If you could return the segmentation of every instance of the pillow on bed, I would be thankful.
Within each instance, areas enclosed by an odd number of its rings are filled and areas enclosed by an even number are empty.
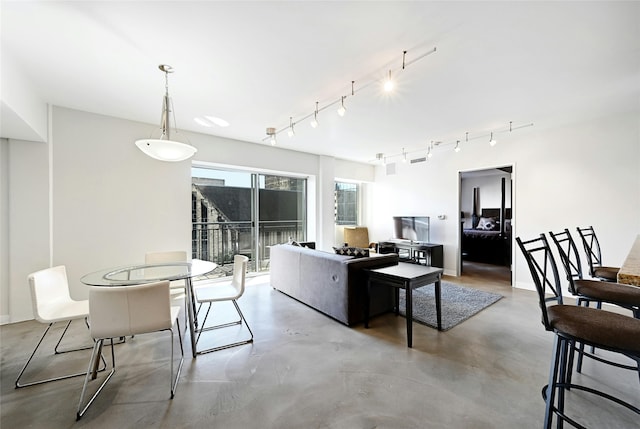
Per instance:
[[[490,217],[486,218],[487,217],[481,217],[479,221],[476,229],[490,231],[499,229],[498,228],[498,224],[495,218]]]

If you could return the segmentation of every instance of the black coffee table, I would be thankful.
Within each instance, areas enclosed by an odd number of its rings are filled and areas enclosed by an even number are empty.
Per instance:
[[[434,283],[435,285],[435,293],[437,324],[437,329],[442,331],[441,318],[441,277],[444,269],[440,268],[402,262],[397,265],[382,268],[372,269],[365,269],[368,275],[367,286],[367,294],[365,298],[364,319],[365,328],[368,328],[370,291],[372,283],[390,286],[395,288],[395,313],[399,314],[399,292],[400,288],[404,289],[406,294],[406,309],[405,309],[407,328],[407,341],[408,347],[412,348],[412,293],[413,289]]]

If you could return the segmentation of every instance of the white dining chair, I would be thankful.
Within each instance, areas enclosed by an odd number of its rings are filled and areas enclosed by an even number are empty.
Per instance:
[[[196,350],[197,354],[203,354],[233,347],[253,342],[253,333],[239,307],[237,301],[243,294],[245,290],[245,283],[248,261],[248,257],[243,255],[234,255],[234,262],[233,275],[230,283],[209,283],[205,285],[200,284],[195,290],[195,295],[196,301],[201,307],[204,303],[208,305],[206,313],[202,322],[197,330],[197,334],[196,345],[200,338],[202,333],[208,331],[224,328],[244,323],[249,331],[250,338],[215,347],[208,348],[201,350]],[[213,303],[222,302],[231,300],[240,318],[236,321],[210,326],[206,326],[206,322],[211,310]],[[200,313],[200,307],[197,312]]]
[[[184,353],[181,332],[178,319],[180,310],[180,306],[171,306],[170,299],[169,280],[152,283],[129,286],[115,286],[109,287],[91,286],[89,293],[90,328],[92,337],[96,341],[87,371],[78,406],[77,421],[81,418],[114,374],[116,369],[115,352],[113,345],[113,338],[163,331],[170,331],[171,350],[170,397],[174,397],[178,381],[184,360]],[[92,372],[105,340],[111,340],[111,369],[93,395],[85,404],[84,400],[90,379],[95,378]],[[181,352],[180,364],[174,378],[174,336],[173,329],[174,321],[177,325]]]
[[[186,251],[179,251],[174,250],[170,251],[153,251],[145,253],[145,264],[158,264],[172,262],[188,262],[188,256]],[[170,290],[172,294],[183,293],[185,304],[184,318],[185,318],[184,328],[186,332],[188,325],[187,315],[188,295],[186,292],[186,284],[185,280],[170,281]],[[194,313],[195,315],[195,305],[192,303]]]
[[[145,264],[156,264],[170,262],[188,262],[188,256],[186,251],[153,251],[145,253]],[[170,289],[180,289],[184,290],[185,286],[185,280],[178,280],[170,282]]]
[[[51,328],[56,322],[66,322],[66,325],[54,349],[54,354],[90,349],[91,345],[78,348],[63,350],[58,349],[72,321],[85,319],[85,325],[89,312],[89,300],[73,300],[70,295],[67,275],[65,266],[61,265],[35,272],[28,275],[34,317],[39,322],[48,325],[18,376],[15,382],[15,387],[19,388],[84,375],[84,372],[80,372],[22,383],[21,379]]]

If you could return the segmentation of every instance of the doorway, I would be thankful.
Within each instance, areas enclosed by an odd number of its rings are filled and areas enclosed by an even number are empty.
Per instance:
[[[510,165],[460,172],[459,177],[460,237],[458,274],[481,279],[485,278],[490,281],[512,286],[513,275],[512,271],[513,245],[512,224],[514,220],[513,201],[513,167]]]

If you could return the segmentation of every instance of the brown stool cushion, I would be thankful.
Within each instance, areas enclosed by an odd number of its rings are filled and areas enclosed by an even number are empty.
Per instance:
[[[615,350],[630,352],[640,356],[640,319],[637,319],[608,311],[591,308],[568,305],[554,305],[547,308],[550,323],[555,331],[566,334],[579,340],[598,346],[608,347]]]
[[[594,277],[606,279],[607,281],[616,282],[617,280],[617,275],[619,271],[620,267],[613,267],[603,266],[594,268]]]
[[[577,294],[595,300],[621,305],[640,307],[640,287],[633,286],[616,283],[607,282],[592,280],[577,280],[574,282]]]

